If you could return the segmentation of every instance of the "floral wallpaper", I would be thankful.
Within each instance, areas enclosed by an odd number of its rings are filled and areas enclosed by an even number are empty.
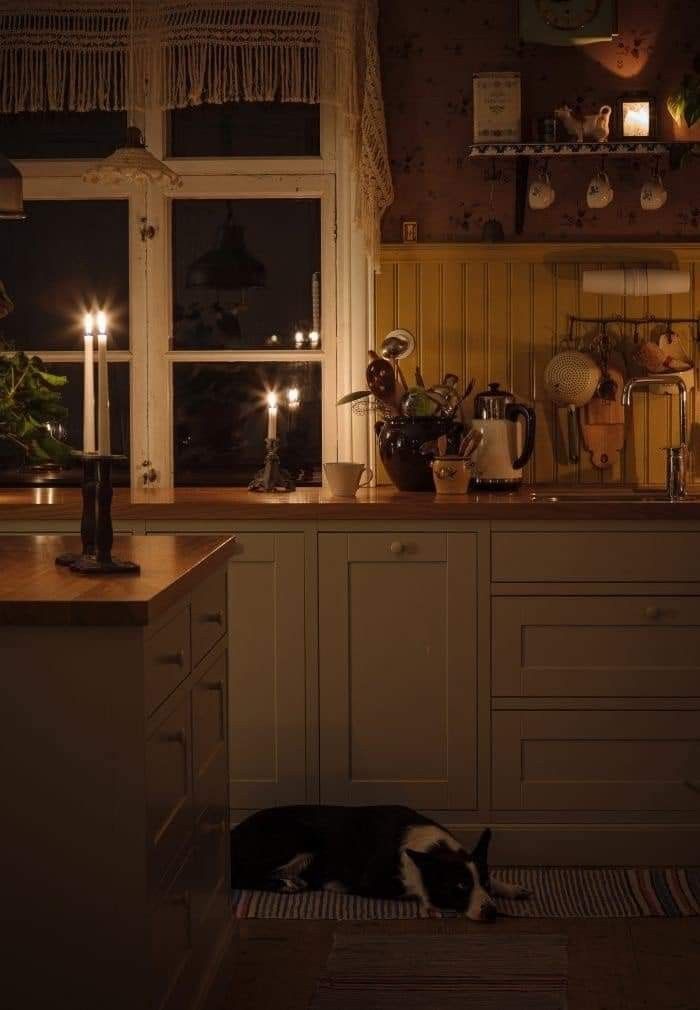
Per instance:
[[[517,37],[517,0],[380,0],[380,36],[383,83],[390,151],[396,196],[383,221],[383,240],[400,242],[402,219],[417,220],[419,242],[480,241],[484,220],[494,216],[502,222],[506,239],[514,239],[514,162],[499,162],[501,176],[494,184],[484,178],[487,163],[466,160],[465,151],[472,138],[472,74],[487,70],[518,70],[522,76],[524,136],[531,137],[532,121],[565,103],[589,113],[627,91],[647,90],[657,97],[658,134],[665,139],[700,139],[700,123],[690,131],[678,129],[665,108],[666,97],[689,69],[700,69],[700,2],[696,0],[618,0],[620,35],[612,41],[580,47],[549,47],[521,44]],[[550,208],[540,211],[527,210],[522,241],[639,239],[650,240],[700,240],[700,157],[691,157],[681,169],[670,170],[664,159],[660,165],[669,196],[665,206],[659,211],[642,211],[639,199],[642,183],[652,175],[652,159],[608,158],[605,167],[615,191],[613,203],[603,210],[589,210],[584,196],[589,179],[600,166],[595,158],[553,159],[549,166],[556,199]]]

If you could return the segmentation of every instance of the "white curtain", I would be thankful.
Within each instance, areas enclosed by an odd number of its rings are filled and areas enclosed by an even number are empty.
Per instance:
[[[358,214],[372,252],[377,253],[381,215],[393,198],[379,70],[377,39],[377,0],[134,0],[134,20],[130,19],[131,0],[0,0],[0,112],[118,109],[126,107],[130,89],[133,104],[143,104],[147,88],[164,109],[210,102],[279,100],[311,103],[330,102],[337,106],[352,137],[358,190]]]

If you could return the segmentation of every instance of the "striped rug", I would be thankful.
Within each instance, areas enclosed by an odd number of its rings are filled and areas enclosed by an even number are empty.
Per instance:
[[[566,937],[552,934],[499,934],[496,943],[493,934],[470,935],[467,943],[464,936],[413,934],[373,934],[351,936],[336,934],[326,968],[317,985],[309,1010],[449,1010],[564,1010],[566,1005],[567,967]]]
[[[572,917],[594,918],[605,917],[683,917],[700,915],[700,868],[558,868],[499,868],[496,875],[506,881],[518,881],[533,892],[533,898],[527,901],[497,900],[499,911],[508,916],[557,918]],[[329,892],[306,892],[290,895],[259,891],[233,891],[234,914],[237,918],[270,919],[378,920],[423,918],[428,916],[415,901],[393,901],[363,898]],[[443,913],[445,918],[453,913]]]

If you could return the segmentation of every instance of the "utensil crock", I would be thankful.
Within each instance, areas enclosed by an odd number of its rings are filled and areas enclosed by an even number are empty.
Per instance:
[[[396,416],[376,423],[375,430],[377,435],[380,458],[392,482],[400,491],[433,491],[432,463],[433,455],[420,452],[424,443],[436,440],[442,435],[448,436],[448,453],[456,453],[463,430],[462,424],[450,418],[437,417],[416,417]]]

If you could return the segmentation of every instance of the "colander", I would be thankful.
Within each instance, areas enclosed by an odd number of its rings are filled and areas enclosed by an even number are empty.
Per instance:
[[[569,460],[574,463],[579,461],[579,439],[577,409],[586,404],[593,398],[601,380],[601,371],[597,363],[590,355],[574,350],[565,350],[556,354],[547,365],[544,375],[544,385],[546,393],[553,402],[567,408],[569,451]]]

